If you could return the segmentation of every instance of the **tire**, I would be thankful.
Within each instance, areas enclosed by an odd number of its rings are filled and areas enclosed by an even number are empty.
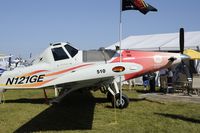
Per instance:
[[[120,104],[120,94],[119,93],[115,95],[115,100],[113,96],[112,102],[112,106],[114,109],[114,107],[122,109],[127,108],[129,104],[129,98],[124,94],[122,94],[122,104]]]

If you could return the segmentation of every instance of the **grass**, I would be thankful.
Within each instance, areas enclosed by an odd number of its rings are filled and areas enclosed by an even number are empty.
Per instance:
[[[6,99],[6,103],[0,105],[0,133],[21,132],[56,132],[54,131],[62,132],[77,133],[81,132],[92,133],[105,133],[109,132],[118,133],[159,132],[176,132],[195,133],[200,132],[200,104],[188,103],[167,102],[152,101],[138,98],[139,93],[135,91],[123,91],[130,97],[130,103],[127,109],[120,110],[111,108],[111,104],[106,99],[105,95],[98,92],[76,92],[69,95],[65,98],[61,104],[54,106],[44,104],[43,94],[43,90],[22,90],[18,91],[9,91],[5,93]],[[47,92],[50,97],[53,97],[54,90],[48,90]]]

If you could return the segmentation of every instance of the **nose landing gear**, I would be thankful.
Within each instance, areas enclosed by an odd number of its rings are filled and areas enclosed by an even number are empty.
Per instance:
[[[118,94],[120,93],[116,94],[113,98],[111,102],[112,103],[112,107],[114,107],[122,109],[127,108],[129,104],[129,98],[124,94],[122,94],[122,99],[121,100],[123,101],[120,102],[120,94]]]
[[[127,95],[123,94],[122,93],[122,98],[121,100],[123,101],[120,101],[120,95],[118,86],[116,82],[117,81],[113,81],[113,84],[108,87],[107,99],[111,102],[113,109],[114,107],[118,108],[123,109],[128,107],[129,103],[129,99]]]

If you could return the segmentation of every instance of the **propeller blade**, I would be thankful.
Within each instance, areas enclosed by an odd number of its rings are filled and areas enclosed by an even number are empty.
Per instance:
[[[181,40],[179,40],[180,46],[180,50],[181,54],[183,54],[184,48],[184,28],[180,28],[180,35],[179,39]]]

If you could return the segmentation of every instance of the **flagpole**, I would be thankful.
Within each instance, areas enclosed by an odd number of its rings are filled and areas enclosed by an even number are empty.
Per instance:
[[[147,13],[150,11],[156,11],[158,10],[149,4],[144,2],[144,0],[140,0],[134,1],[135,0],[130,1],[120,0],[120,15],[119,22],[120,20],[119,25],[119,52],[120,56],[119,63],[121,64],[123,62],[122,47],[122,27],[123,29],[122,22],[122,11],[129,10],[138,10],[145,15]],[[120,81],[119,85],[120,97],[120,105],[122,108],[122,75],[119,75]],[[125,7],[122,7],[123,6]]]
[[[120,52],[119,50],[120,54],[120,62],[122,62],[122,45],[121,47],[122,39],[122,0],[120,0],[120,18],[119,22],[120,20],[119,25],[119,42]],[[120,88],[120,105],[122,105],[122,77],[120,74],[120,81],[119,88],[120,86],[119,90]]]
[[[122,52],[121,54],[122,50],[121,47],[122,33],[122,0],[120,0],[120,14],[119,27],[119,40],[120,54],[120,62],[122,62],[122,54],[121,56]]]

